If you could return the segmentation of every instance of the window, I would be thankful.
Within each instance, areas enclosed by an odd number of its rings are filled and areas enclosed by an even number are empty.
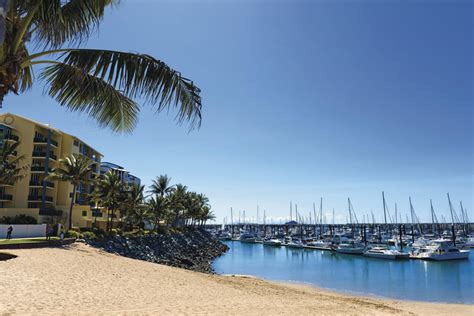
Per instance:
[[[82,215],[83,217],[87,217],[87,211],[82,211]]]
[[[74,140],[73,145],[77,147],[79,146],[79,141],[78,140]]]

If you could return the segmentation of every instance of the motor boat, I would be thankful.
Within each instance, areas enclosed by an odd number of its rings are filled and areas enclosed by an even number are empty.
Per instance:
[[[451,260],[455,260],[468,259],[469,257],[470,250],[462,250],[454,246],[450,240],[443,239],[439,239],[433,241],[427,245],[423,247],[416,249],[410,254],[410,258],[419,259],[440,261]]]
[[[281,240],[274,238],[272,239],[267,239],[263,240],[263,245],[268,246],[274,246],[278,247],[282,245],[282,244]]]
[[[256,237],[254,234],[248,233],[242,233],[239,238],[240,242],[245,243],[255,243],[257,238]]]
[[[359,243],[352,242],[348,243],[340,243],[338,247],[336,248],[336,252],[346,254],[353,254],[360,255],[364,254],[365,250],[366,250],[364,245],[363,245]]]
[[[465,247],[468,248],[474,248],[474,237],[468,237],[465,242]]]
[[[222,241],[228,241],[232,240],[232,237],[230,233],[228,232],[222,232],[217,235],[217,238]]]
[[[322,240],[318,240],[316,241],[312,241],[307,243],[306,245],[311,248],[323,250],[332,250],[332,243],[328,241]]]
[[[300,240],[296,239],[291,239],[286,245],[287,247],[292,248],[304,248],[304,245]]]
[[[408,259],[409,257],[409,253],[403,253],[397,250],[388,249],[381,247],[375,247],[366,251],[363,255],[367,257],[383,259],[389,259],[393,260],[398,259]]]

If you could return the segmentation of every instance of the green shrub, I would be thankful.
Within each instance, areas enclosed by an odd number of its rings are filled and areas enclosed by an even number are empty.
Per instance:
[[[83,233],[83,238],[91,240],[93,240],[97,239],[97,237],[95,233],[91,231],[87,231]]]
[[[83,238],[83,235],[81,233],[74,230],[70,230],[66,232],[65,237],[68,238],[77,238],[75,239]]]
[[[37,220],[33,217],[28,215],[22,214],[20,214],[13,217],[9,217],[5,216],[4,217],[0,219],[0,224],[37,224]]]

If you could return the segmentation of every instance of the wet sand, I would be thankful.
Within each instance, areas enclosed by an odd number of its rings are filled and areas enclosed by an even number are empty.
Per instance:
[[[87,314],[194,315],[198,314],[213,315],[413,315],[474,315],[474,305],[430,303],[367,298],[341,294],[308,286],[275,283],[249,277],[209,275],[127,258],[103,252],[83,244],[75,244],[64,248],[55,248],[12,250],[7,251],[19,257],[6,261],[0,261],[0,314]]]

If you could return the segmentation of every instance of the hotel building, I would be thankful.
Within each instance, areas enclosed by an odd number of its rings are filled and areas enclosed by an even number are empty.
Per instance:
[[[100,175],[101,154],[96,150],[77,137],[66,133],[47,124],[42,124],[21,116],[8,113],[0,115],[0,146],[6,142],[21,142],[14,156],[24,156],[22,163],[30,166],[27,176],[12,185],[0,185],[0,217],[24,214],[36,218],[39,223],[67,223],[70,202],[73,188],[69,182],[45,180],[52,169],[59,167],[59,159],[74,154],[80,154],[88,157],[94,162],[93,171],[96,175]],[[105,225],[107,215],[96,209],[92,209],[87,197],[93,190],[92,185],[81,184],[76,193],[72,220],[73,226],[82,227],[91,227],[93,223],[100,227]]]
[[[123,167],[113,163],[109,162],[102,162],[100,165],[100,175],[102,175],[108,172],[112,172],[116,174],[120,177],[123,182],[129,185],[135,184],[139,186],[140,186],[141,182],[141,179],[133,175]]]

